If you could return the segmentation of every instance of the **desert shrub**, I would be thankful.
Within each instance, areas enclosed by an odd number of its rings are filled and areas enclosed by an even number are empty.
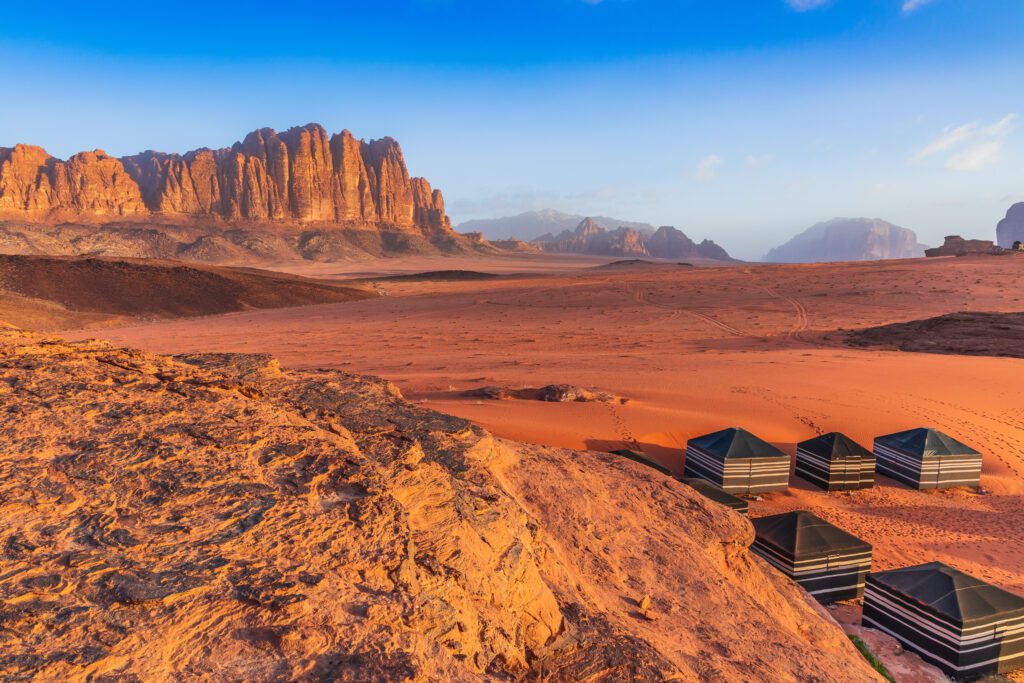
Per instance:
[[[869,649],[862,639],[855,635],[849,635],[849,638],[869,663],[879,674],[892,683],[895,683],[895,679],[891,675],[886,668]]]

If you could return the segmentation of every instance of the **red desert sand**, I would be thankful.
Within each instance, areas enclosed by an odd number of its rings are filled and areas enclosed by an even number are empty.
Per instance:
[[[426,270],[475,270],[509,275],[498,279],[380,280],[374,285],[383,296],[363,301],[241,313],[104,330],[102,337],[153,352],[239,351],[271,353],[292,369],[324,367],[382,376],[396,383],[407,397],[440,411],[469,418],[499,436],[543,445],[604,450],[631,444],[679,472],[686,439],[729,426],[743,426],[793,453],[797,442],[821,432],[842,431],[870,448],[874,436],[919,426],[935,426],[984,453],[983,493],[965,489],[917,492],[880,476],[872,490],[827,495],[794,476],[789,492],[766,495],[750,507],[753,516],[806,508],[874,544],[877,570],[939,559],[1019,594],[1024,587],[1024,359],[932,354],[848,346],[846,331],[964,311],[1015,312],[1024,309],[1024,257],[976,257],[816,265],[740,265],[709,268],[671,264],[598,267],[607,260],[533,257],[519,260],[429,259],[384,262],[377,272],[388,275]],[[575,384],[624,398],[614,401],[552,403],[532,400],[489,400],[464,394],[479,387],[536,387],[557,383]],[[317,277],[368,277],[374,265],[315,264],[298,272]],[[71,337],[86,338],[99,333],[80,330]]]

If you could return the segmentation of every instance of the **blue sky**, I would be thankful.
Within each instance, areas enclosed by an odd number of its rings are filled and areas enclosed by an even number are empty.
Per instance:
[[[16,3],[5,6],[0,35],[6,102],[0,109],[0,146],[31,141],[62,157],[96,146],[118,156],[150,148],[172,151],[229,144],[258,126],[287,127],[313,121],[364,137],[396,136],[413,171],[443,189],[454,221],[546,207],[679,226],[694,238],[711,237],[740,257],[755,258],[814,222],[841,215],[881,217],[916,230],[923,241],[937,244],[947,232],[987,238],[1010,203],[1024,198],[1024,2],[1009,0],[536,0],[523,1],[393,0],[301,4],[185,2],[169,6],[149,3]]]

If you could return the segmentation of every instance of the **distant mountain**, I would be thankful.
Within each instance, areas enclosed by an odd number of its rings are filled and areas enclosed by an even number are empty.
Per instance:
[[[1016,241],[1020,241],[1024,242],[1024,201],[1013,205],[1007,212],[1006,217],[998,223],[997,230],[997,242],[999,246],[1006,248],[1011,248]]]
[[[502,240],[515,238],[527,241],[531,241],[546,234],[554,236],[566,230],[572,231],[586,216],[565,213],[552,209],[526,212],[518,215],[491,219],[479,219],[466,221],[456,226],[455,230],[460,233],[473,232],[481,232],[488,240]],[[636,222],[601,216],[594,216],[589,218],[598,226],[607,230],[614,230],[620,227],[630,228],[645,234],[654,233],[654,227],[646,223]]]
[[[726,251],[708,239],[697,245],[682,232],[671,226],[663,226],[651,234],[646,234],[634,228],[620,227],[610,230],[600,226],[594,218],[585,218],[572,230],[564,230],[556,235],[546,234],[534,239],[532,243],[539,246],[546,252],[563,253],[575,253],[608,256],[650,256],[669,259],[688,258],[705,258],[721,260],[731,260]]]
[[[832,220],[816,224],[782,245],[773,249],[764,257],[763,261],[792,263],[815,262],[856,261],[919,257],[924,255],[925,246],[918,243],[916,234],[912,231],[879,219],[855,218],[837,218]]]
[[[724,249],[712,241],[707,239],[697,244],[681,231],[671,226],[660,226],[656,232],[645,240],[646,249],[651,256],[668,259],[673,259],[699,257],[721,260],[733,260]]]
[[[643,256],[648,255],[643,243],[643,237],[638,231],[631,228],[622,227],[609,231],[598,225],[594,219],[585,217],[573,231],[565,230],[555,236],[545,235],[533,241],[546,251],[561,253],[575,253],[614,256]]]

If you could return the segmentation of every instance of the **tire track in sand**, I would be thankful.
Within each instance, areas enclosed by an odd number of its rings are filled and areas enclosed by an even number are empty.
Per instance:
[[[709,315],[690,309],[652,302],[647,297],[647,292],[637,286],[633,286],[629,283],[621,283],[622,287],[631,297],[636,302],[644,305],[674,312],[675,314],[672,319],[683,313],[709,324],[733,336],[742,337],[749,336],[740,330]]]

